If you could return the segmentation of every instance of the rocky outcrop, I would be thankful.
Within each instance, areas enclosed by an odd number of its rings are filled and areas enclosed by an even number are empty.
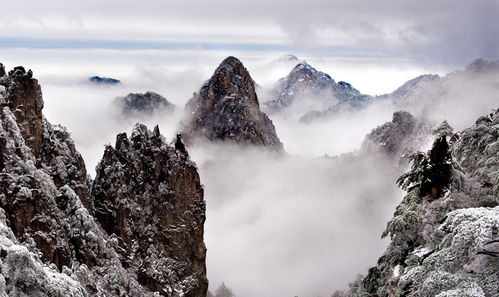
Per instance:
[[[40,164],[53,180],[54,184],[58,187],[66,185],[70,187],[77,195],[85,207],[91,211],[93,209],[90,197],[91,179],[87,174],[85,164],[83,158],[77,150],[69,132],[64,127],[57,125],[51,125],[44,117],[43,125],[42,143],[40,157]]]
[[[4,77],[6,74],[4,65],[1,63],[0,64],[0,78]]]
[[[116,98],[115,103],[120,110],[123,115],[127,116],[131,116],[135,115],[140,116],[149,116],[155,113],[159,113],[166,114],[173,112],[175,109],[175,105],[171,103],[164,97],[156,93],[152,92],[147,92],[142,94],[140,93],[131,93],[124,97],[120,97]]]
[[[459,133],[460,137],[455,137],[453,141],[447,142],[448,136],[441,135],[437,138],[431,151],[426,154],[421,153],[415,154],[413,168],[399,179],[400,184],[409,192],[397,208],[393,218],[388,224],[384,236],[390,236],[391,242],[383,256],[378,261],[377,265],[370,269],[366,277],[348,292],[338,292],[333,296],[402,296],[415,297],[436,296],[440,297],[461,296],[496,296],[499,289],[499,273],[497,269],[499,245],[497,233],[499,226],[499,181],[496,176],[499,171],[499,112],[495,111],[484,120],[480,120],[473,126]]]
[[[341,107],[359,107],[369,100],[370,96],[364,95],[354,88],[349,83],[341,81],[337,83],[327,74],[317,70],[305,62],[301,62],[294,67],[288,76],[280,79],[273,88],[271,92],[271,100],[265,103],[266,107],[269,112],[273,113],[281,111],[294,104],[300,104],[308,106],[314,110],[309,110],[310,114],[305,116],[304,121],[312,120],[312,116],[320,114],[329,109],[333,110],[333,105],[337,109]]]
[[[272,121],[261,111],[257,95],[255,91],[255,84],[248,71],[238,59],[233,57],[228,57],[222,62],[213,75],[202,87],[199,93],[195,93],[186,105],[187,118],[184,122],[183,133],[188,140],[195,138],[203,138],[212,141],[221,141],[232,142],[243,145],[252,145],[261,146],[277,150],[282,150],[282,144],[276,134]]]
[[[102,160],[97,167],[97,173],[93,186],[92,194],[94,201],[96,217],[108,234],[117,235],[120,257],[123,265],[134,270],[140,283],[151,290],[160,292],[169,297],[174,292],[163,292],[164,288],[169,288],[173,284],[177,284],[186,297],[206,296],[207,285],[205,261],[206,253],[203,238],[205,215],[205,202],[203,198],[203,191],[195,165],[187,159],[183,153],[166,144],[157,126],[152,133],[143,125],[138,124],[129,139],[124,133],[117,136],[115,147],[107,146]]]
[[[410,155],[423,147],[431,137],[432,129],[432,125],[422,120],[416,118],[408,112],[404,111],[398,111],[393,114],[392,121],[384,124],[372,130],[366,137],[362,145],[361,150],[367,152],[374,150],[380,150],[390,157],[396,159],[408,161]]]
[[[107,77],[93,76],[88,79],[89,81],[89,82],[100,85],[113,85],[120,84],[121,82],[120,80],[112,78]]]
[[[94,186],[98,199],[92,199],[90,181],[85,170],[85,165],[67,131],[63,127],[51,125],[41,114],[43,104],[39,84],[31,76],[31,72],[19,67],[0,78],[0,294],[4,296],[151,296],[159,294],[166,296],[204,296],[206,287],[203,237],[204,207],[203,194],[195,167],[185,156],[164,143],[157,129],[154,138],[155,143],[142,142],[140,153],[154,151],[152,159],[146,164],[161,172],[158,180],[143,179],[125,184],[123,179],[114,179],[115,183],[112,188],[106,188],[106,177],[113,177],[104,168]],[[141,198],[146,200],[145,193],[149,193],[149,207],[154,204],[153,198],[164,199],[160,208],[143,208],[151,220],[134,221],[140,208],[135,209],[132,216],[121,217],[119,222],[128,227],[145,221],[143,233],[140,237],[135,237],[137,228],[130,233],[107,228],[106,221],[100,222],[103,202],[113,193],[113,199],[125,197],[111,191],[120,187],[126,188],[130,195],[144,189]],[[104,160],[105,166],[121,169],[114,171],[125,176],[141,175],[134,171],[134,166],[126,166],[126,154]],[[133,246],[132,251],[141,251],[134,254],[128,253],[124,246]],[[134,160],[146,160],[140,155],[133,155]],[[159,230],[156,235],[150,236],[151,228]],[[125,258],[131,255],[145,258]],[[130,142],[139,144],[134,137]],[[160,170],[164,164],[167,172]],[[154,240],[163,240],[155,245]],[[131,235],[122,238],[123,233]],[[109,220],[116,218],[110,215]],[[160,194],[167,193],[167,197]]]
[[[23,67],[16,67],[8,73],[8,75],[3,84],[6,89],[2,106],[8,106],[15,115],[23,136],[27,144],[31,149],[35,157],[38,158],[41,149],[42,129],[42,112],[43,104],[41,88],[37,80],[32,78],[32,73],[30,69],[27,73]]]

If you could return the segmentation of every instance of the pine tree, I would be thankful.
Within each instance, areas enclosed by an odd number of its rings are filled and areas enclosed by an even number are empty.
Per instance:
[[[397,181],[397,183],[403,190],[410,191],[415,188],[419,188],[423,196],[429,195],[433,198],[440,198],[450,183],[452,174],[452,167],[449,150],[449,147],[445,133],[437,138],[434,142],[431,150],[426,154],[419,152],[412,154],[410,158],[413,162],[412,166],[410,171],[402,175]]]

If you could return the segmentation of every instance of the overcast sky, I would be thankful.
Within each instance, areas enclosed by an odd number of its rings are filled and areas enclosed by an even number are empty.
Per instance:
[[[265,0],[245,1],[223,0],[201,1],[186,0],[180,1],[150,0],[137,1],[121,0],[91,0],[83,1],[49,0],[41,1],[18,0],[14,1],[2,1],[0,23],[0,48],[11,47],[101,48],[144,49],[175,49],[192,48],[261,50],[300,51],[319,56],[375,57],[380,56],[401,57],[424,63],[450,64],[454,66],[462,66],[477,57],[499,59],[499,0],[479,0],[469,1],[457,0],[429,1],[381,0],[373,1],[351,0],[312,0],[308,1],[288,0]]]

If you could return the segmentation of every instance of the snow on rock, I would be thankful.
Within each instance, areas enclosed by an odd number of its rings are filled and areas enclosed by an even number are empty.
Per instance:
[[[362,106],[372,98],[362,94],[350,84],[343,81],[337,82],[329,75],[316,69],[304,61],[296,65],[286,77],[280,79],[273,87],[271,91],[271,97],[269,101],[265,102],[265,108],[270,113],[280,112],[294,105],[305,106],[311,107],[301,111],[302,113],[301,121],[309,122],[317,118],[324,117],[343,109]]]
[[[7,218],[4,210],[0,208],[0,271],[2,272],[0,276],[0,296],[19,296],[62,297],[69,297],[90,296],[79,283],[74,274],[67,274],[58,272],[55,267],[43,263],[37,255],[18,243],[16,238],[7,224]]]
[[[2,84],[6,89],[5,103],[2,105],[9,107],[16,118],[22,134],[27,146],[31,148],[35,157],[39,156],[41,145],[42,123],[42,114],[43,102],[41,88],[36,79],[32,78],[32,74],[31,70],[27,71],[22,67],[15,67],[13,70],[9,71],[8,76]]]
[[[151,290],[159,292],[169,297],[174,292],[181,292],[185,296],[203,296],[207,289],[206,269],[205,264],[206,250],[203,240],[205,213],[205,203],[197,169],[185,153],[166,144],[157,127],[151,132],[143,124],[137,124],[129,139],[125,133],[117,135],[115,147],[107,146],[102,160],[97,167],[97,173],[93,186],[92,192],[96,218],[108,233],[117,235],[117,247],[122,263],[137,275],[140,283]]]
[[[393,114],[393,120],[384,124],[372,130],[366,137],[362,145],[361,151],[367,152],[374,150],[380,150],[392,158],[402,160],[408,161],[411,154],[424,147],[428,143],[431,138],[431,133],[432,125],[420,119],[418,119],[408,112],[404,111],[398,111]]]
[[[183,124],[183,133],[188,141],[195,138],[207,139],[211,141],[221,141],[232,142],[243,145],[252,145],[261,146],[282,152],[283,146],[277,135],[272,121],[261,111],[257,95],[255,91],[255,84],[248,71],[236,57],[227,57],[219,66],[209,81],[204,84],[199,92],[195,94],[186,104],[186,118]]]
[[[132,238],[133,251],[140,251],[135,259],[124,258],[122,233],[107,232],[106,225],[102,226],[95,215],[100,209],[94,206],[90,191],[92,182],[86,174],[84,162],[65,128],[51,124],[40,114],[43,103],[39,86],[30,71],[26,72],[22,67],[17,67],[0,79],[0,86],[5,87],[6,99],[0,105],[0,290],[0,296],[194,296],[202,296],[206,290],[205,250],[203,240],[204,206],[203,194],[196,168],[184,153],[178,154],[173,147],[166,145],[157,128],[151,135],[150,141],[146,141],[147,128],[139,126],[134,132],[130,143],[139,146],[130,148],[130,153],[137,149],[138,154],[128,155],[135,163],[144,158],[143,153],[151,153],[148,166],[142,169],[147,172],[152,168],[161,173],[158,179],[162,182],[149,184],[147,176],[143,176],[138,183],[126,182],[120,178],[114,180],[115,189],[136,193],[147,188],[140,198],[149,198],[149,214],[153,221],[141,225],[138,216],[144,216],[140,208],[134,209],[133,220],[127,221],[127,226],[136,225],[141,232],[141,238]],[[109,168],[121,168],[117,175],[135,176],[134,167],[128,165],[121,157],[112,160],[102,172],[114,173]],[[159,247],[151,244],[157,233],[161,239],[164,233],[170,235]],[[153,208],[155,197],[163,199],[163,208]],[[104,176],[101,172],[95,186],[96,192],[103,183]],[[159,274],[162,281],[158,286],[150,286]],[[167,211],[169,216],[164,217],[160,211]],[[122,153],[129,148],[119,147]],[[136,186],[135,191],[129,186]]]
[[[336,296],[378,296],[382,297],[395,296],[420,297],[482,296],[487,297],[496,296],[499,289],[498,257],[499,245],[497,234],[499,227],[499,196],[497,192],[499,185],[498,173],[499,169],[498,140],[499,134],[498,113],[497,109],[484,119],[480,118],[475,125],[452,136],[446,153],[435,151],[442,141],[450,136],[439,135],[431,151],[426,154],[418,153],[411,171],[402,176],[402,180],[412,179],[412,183],[405,184],[409,191],[397,209],[384,234],[391,236],[391,242],[384,254],[380,257],[376,266],[371,268],[359,286],[352,288],[346,292],[335,292]],[[421,178],[436,170],[439,181],[446,181],[447,185],[440,185],[436,179],[426,180]],[[443,165],[448,164],[450,170],[437,170],[433,160],[442,159]],[[433,189],[436,183],[444,189],[439,196]],[[447,156],[443,159],[438,155]]]

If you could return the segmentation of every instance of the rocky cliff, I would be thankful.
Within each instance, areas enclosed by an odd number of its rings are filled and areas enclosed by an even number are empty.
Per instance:
[[[50,124],[42,115],[43,100],[39,84],[30,71],[18,66],[7,74],[0,64],[0,296],[152,296],[157,293],[166,296],[205,296],[207,284],[204,266],[204,248],[203,239],[204,205],[203,194],[195,166],[180,152],[165,144],[158,131],[154,135],[154,143],[132,137],[130,152],[124,153],[121,144],[125,141],[122,136],[118,136],[121,151],[113,156],[113,149],[107,147],[93,191],[82,159],[68,133],[64,128]],[[137,212],[142,211],[135,195],[142,190],[140,198],[148,200],[147,219],[138,220]],[[103,205],[114,210],[124,209],[119,218],[112,215],[102,220]],[[158,168],[158,178],[151,180],[137,173],[150,168]],[[123,176],[141,176],[140,181],[124,183],[124,179],[118,179],[105,168]],[[142,158],[141,165],[131,165],[130,156],[139,161],[138,153],[150,153],[150,158]],[[128,213],[128,207],[114,202],[125,203],[127,198],[136,208]],[[160,229],[157,236],[152,236],[148,228]],[[124,197],[118,189],[126,189],[128,196]],[[135,130],[149,133],[142,125]],[[162,265],[150,267],[154,258],[159,260],[153,263]],[[143,227],[141,236],[137,235],[139,227]],[[117,226],[113,229],[109,228],[110,223]],[[161,171],[164,165],[168,172]],[[126,225],[126,230],[118,229]],[[111,181],[116,182],[107,188]],[[129,230],[129,226],[138,226]]]
[[[137,275],[139,283],[154,291],[160,292],[174,284],[178,285],[185,296],[205,296],[207,288],[206,269],[205,263],[206,251],[203,240],[205,215],[205,204],[203,193],[196,167],[183,153],[166,144],[157,126],[152,133],[144,125],[138,124],[129,139],[125,133],[117,135],[115,147],[107,146],[102,160],[97,167],[97,174],[93,184],[92,195],[95,208],[95,217],[107,233],[116,235],[118,251],[122,264]],[[169,296],[175,292],[169,291],[165,294]]]
[[[408,160],[410,155],[423,147],[431,137],[432,131],[432,124],[417,118],[408,112],[404,111],[398,111],[393,114],[392,121],[384,124],[372,130],[366,137],[362,145],[361,151],[368,152],[374,150],[380,150],[388,156],[401,161]]]
[[[499,289],[498,253],[499,249],[499,182],[497,172],[499,172],[499,110],[477,120],[476,124],[464,130],[451,139],[444,134],[439,135],[428,153],[418,153],[413,156],[413,165],[410,171],[400,177],[399,184],[408,192],[396,210],[393,219],[388,222],[384,236],[390,236],[391,242],[383,256],[379,258],[377,265],[370,269],[366,277],[353,283],[349,292],[337,292],[332,296],[406,296],[410,297],[435,296],[440,297],[463,296],[496,296]]]
[[[221,63],[212,76],[193,97],[186,104],[187,118],[184,122],[183,133],[187,139],[202,138],[212,141],[221,141],[232,142],[243,145],[253,145],[266,147],[279,151],[283,149],[282,144],[276,134],[272,121],[261,111],[257,95],[255,91],[255,84],[248,71],[238,59],[233,57],[228,57]]]

